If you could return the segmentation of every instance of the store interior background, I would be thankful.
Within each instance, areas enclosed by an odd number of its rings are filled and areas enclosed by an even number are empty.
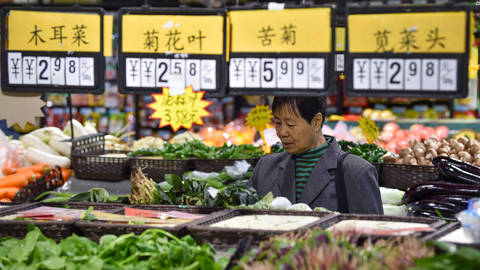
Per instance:
[[[74,5],[103,7],[107,14],[114,15],[113,34],[113,57],[106,57],[105,90],[103,95],[81,94],[72,94],[73,117],[82,123],[88,120],[95,122],[100,132],[116,132],[128,125],[127,131],[136,131],[136,137],[157,136],[169,140],[173,134],[171,127],[159,128],[159,119],[148,119],[153,111],[145,106],[153,101],[152,95],[128,95],[119,93],[117,68],[118,62],[118,37],[117,10],[123,7],[137,7],[147,4],[153,7],[220,7],[240,5],[245,6],[254,6],[268,1],[179,0],[122,1],[106,0],[81,0],[77,1],[61,0],[34,0],[30,1],[0,1],[0,6],[22,5],[29,4],[39,6],[70,6]],[[390,121],[395,120],[401,127],[406,129],[417,123],[433,127],[445,125],[452,134],[464,129],[470,129],[477,133],[480,129],[478,93],[478,80],[475,75],[469,78],[469,96],[464,99],[388,98],[345,97],[344,92],[343,72],[336,72],[336,95],[328,97],[328,120],[326,124],[333,134],[341,139],[354,138],[358,117],[363,115],[374,120],[380,128]],[[219,145],[225,142],[237,144],[252,143],[258,139],[254,132],[245,127],[244,119],[251,108],[259,104],[270,104],[273,97],[261,96],[226,96],[222,98],[208,99],[214,102],[208,108],[212,116],[204,118],[205,126],[194,126],[194,131],[201,133],[206,142]],[[39,126],[55,126],[63,128],[70,117],[66,101],[66,94],[45,94],[42,98],[45,102],[43,109],[45,117],[38,119],[36,123],[29,123],[24,126],[6,124],[0,116],[0,125],[7,134],[15,137],[28,132]],[[346,24],[342,14],[347,6],[429,4],[452,5],[461,1],[431,0],[389,1],[276,1],[306,5],[317,4],[333,4],[338,8],[337,27]],[[475,10],[475,41],[472,50],[478,58],[478,43],[480,10]],[[462,2],[472,6],[476,6],[476,2]]]

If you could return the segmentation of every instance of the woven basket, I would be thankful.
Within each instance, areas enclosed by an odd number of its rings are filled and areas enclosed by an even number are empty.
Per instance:
[[[57,187],[62,185],[64,182],[60,167],[56,167],[46,174],[40,179],[38,179],[19,190],[12,201],[15,203],[33,202],[36,197],[45,191],[52,190]]]
[[[370,215],[348,214],[341,214],[324,221],[318,225],[321,229],[326,229],[335,224],[342,221],[347,220],[362,220],[381,221],[400,222],[417,223],[428,224],[432,228],[436,230],[440,228],[445,225],[445,222],[441,220],[428,218],[418,217],[400,217],[392,216]],[[399,236],[391,234],[393,235],[369,235],[372,239],[387,238],[393,238]],[[424,237],[434,232],[417,232],[409,235],[409,236],[420,237]]]
[[[380,169],[382,175],[380,185],[385,187],[398,189],[405,190],[409,187],[417,184],[429,181],[434,181],[438,178],[439,174],[437,167],[431,166],[408,165],[400,164],[381,164],[381,171]]]
[[[129,157],[101,157],[101,155],[112,153],[128,153],[125,151],[109,150],[105,150],[105,143],[104,134],[94,134],[80,137],[74,139],[72,145],[72,166],[75,171],[76,178],[81,179],[117,181],[128,179],[130,175]]]
[[[210,227],[209,225],[238,216],[245,215],[281,215],[304,216],[311,216],[320,217],[320,220],[291,231],[297,232],[308,229],[318,225],[324,221],[330,219],[336,215],[325,212],[303,211],[262,210],[250,209],[237,209],[235,210],[220,212],[212,215],[202,220],[195,221],[191,224],[187,226],[187,229],[197,241],[208,242],[219,248],[226,248],[235,246],[241,239],[249,235],[253,237],[253,242],[257,244],[262,241],[266,240],[275,235],[286,233],[286,231],[270,230],[237,229],[229,228],[222,228]]]
[[[131,233],[140,234],[147,229],[158,228],[162,229],[180,237],[186,235],[187,231],[187,225],[192,222],[189,222],[169,227],[165,226],[165,227],[142,225],[118,224],[114,224],[102,221],[76,221],[75,226],[79,228],[83,235],[93,240],[98,242],[103,235],[108,234],[121,235]],[[200,214],[209,214],[223,209],[221,208],[213,208],[189,206],[187,207],[182,206],[148,205],[133,205],[128,207],[160,211],[173,211],[173,210],[182,212]],[[116,214],[124,214],[124,208],[116,212]],[[206,219],[205,217],[200,220]]]
[[[186,172],[192,170],[192,164],[191,160],[168,160],[160,159],[153,157],[142,157],[140,158],[131,158],[130,164],[132,172],[135,172],[138,167],[140,167],[143,173],[154,180],[156,182],[163,182],[165,174],[175,174],[181,176]]]
[[[220,172],[225,169],[223,168],[226,166],[232,166],[235,162],[236,161],[240,161],[245,160],[250,164],[252,169],[255,168],[255,167],[259,160],[258,158],[253,158],[255,159],[194,159],[192,160],[193,164],[193,168],[196,170],[204,172]]]

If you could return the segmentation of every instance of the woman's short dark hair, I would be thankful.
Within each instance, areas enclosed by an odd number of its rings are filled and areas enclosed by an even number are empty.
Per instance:
[[[309,123],[310,123],[317,113],[321,113],[323,117],[322,118],[322,127],[325,118],[326,112],[326,97],[323,96],[319,97],[296,97],[282,96],[278,96],[274,98],[272,105],[272,110],[274,113],[279,109],[285,106],[291,110],[295,114],[300,116]]]

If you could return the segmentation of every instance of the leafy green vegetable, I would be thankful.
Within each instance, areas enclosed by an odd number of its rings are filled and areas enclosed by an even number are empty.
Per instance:
[[[374,163],[382,163],[383,157],[388,151],[374,144],[358,144],[353,142],[340,140],[342,141],[338,141],[339,146],[341,147],[342,151],[350,153],[361,157],[369,162]]]
[[[86,192],[80,193],[69,193],[49,191],[43,193],[37,196],[34,200],[41,200],[44,202],[97,202],[120,203],[125,203],[128,201],[128,197],[124,195],[110,195],[106,189],[102,188],[92,188]],[[42,199],[50,195],[54,195],[56,197],[53,197]]]
[[[30,270],[57,269],[77,270],[142,269],[187,269],[198,270],[209,269],[218,270],[223,269],[228,261],[224,258],[217,263],[214,258],[215,252],[213,248],[206,244],[198,245],[190,235],[179,239],[171,234],[160,229],[152,229],[144,231],[141,235],[129,234],[119,236],[109,235],[104,235],[98,244],[87,238],[74,235],[64,239],[58,244],[54,241],[45,237],[37,227],[31,225],[25,239],[14,239],[9,237],[0,239],[0,269],[26,269]]]
[[[243,180],[247,174],[239,179],[235,179],[223,172],[212,177],[206,178],[192,177],[192,173],[185,173],[183,178],[179,176],[171,174],[165,175],[166,181],[158,184],[161,195],[159,204],[190,205],[216,207],[227,207],[252,204],[258,201],[258,196],[256,192],[253,188],[246,187],[247,180]]]
[[[453,270],[470,270],[479,269],[480,263],[480,250],[468,247],[461,247],[452,251],[443,246],[443,243],[439,242],[432,242],[436,247],[442,249],[444,253],[439,254],[433,257],[420,258],[415,260],[415,267],[411,268],[411,270],[442,270],[446,269]]]
[[[209,146],[198,140],[192,140],[182,144],[176,143],[170,143],[166,142],[161,149],[151,148],[144,148],[127,154],[130,156],[159,156],[165,159],[189,159],[193,158],[204,159],[242,159],[259,158],[263,155],[263,151],[259,148],[249,144],[239,145],[229,145],[225,144],[221,147]]]

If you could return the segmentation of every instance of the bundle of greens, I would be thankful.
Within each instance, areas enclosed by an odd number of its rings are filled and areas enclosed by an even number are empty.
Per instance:
[[[388,151],[380,147],[375,144],[358,144],[353,142],[340,140],[342,141],[338,141],[339,146],[341,147],[342,151],[350,153],[358,156],[366,160],[371,163],[383,163],[383,157]]]
[[[239,145],[233,145],[229,146],[225,144],[221,147],[208,146],[198,140],[193,140],[181,144],[177,143],[165,143],[161,149],[153,148],[143,148],[128,154],[130,156],[158,156],[167,159],[191,159],[195,158],[202,159],[243,159],[258,158],[263,155],[263,151],[259,148],[249,144]]]
[[[223,258],[217,263],[214,258],[215,250],[206,244],[198,245],[191,236],[186,236],[180,239],[160,229],[151,229],[144,231],[140,236],[132,233],[119,236],[109,235],[104,235],[98,244],[87,238],[74,235],[61,240],[58,245],[55,241],[44,236],[38,228],[30,224],[28,233],[23,240],[7,237],[0,240],[0,269],[66,269],[70,270],[79,269],[85,270],[136,269],[223,269],[227,259]]]
[[[260,244],[259,248],[252,250],[240,259],[236,269],[316,269],[405,269],[415,265],[415,258],[430,257],[434,255],[434,248],[428,246],[422,241],[416,238],[401,238],[386,240],[379,240],[374,243],[368,239],[359,247],[359,238],[355,234],[323,231],[315,229],[311,231],[295,234],[288,234],[276,237]]]

